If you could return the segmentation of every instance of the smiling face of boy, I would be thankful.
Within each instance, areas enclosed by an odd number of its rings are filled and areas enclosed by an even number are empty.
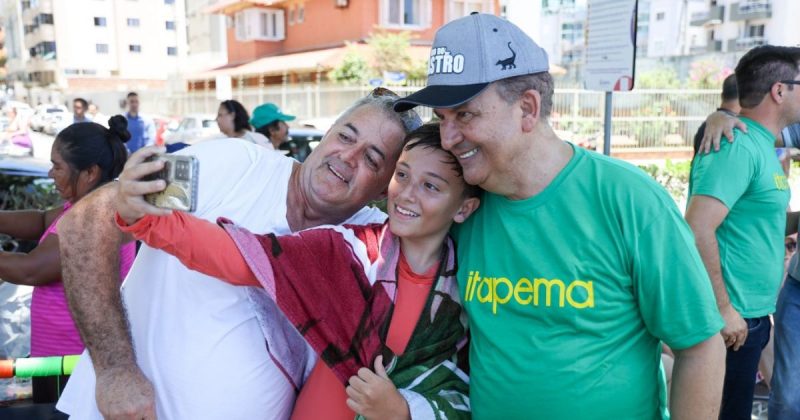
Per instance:
[[[446,151],[428,145],[418,145],[402,152],[388,189],[387,211],[389,218],[389,226],[393,234],[405,240],[441,244],[453,221],[461,223],[479,206],[478,197],[468,197],[465,192],[468,187],[457,171],[457,164],[454,157]],[[415,140],[408,142],[413,144]]]

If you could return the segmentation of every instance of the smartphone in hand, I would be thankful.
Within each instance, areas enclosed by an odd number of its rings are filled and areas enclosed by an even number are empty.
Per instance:
[[[197,205],[198,175],[198,161],[194,156],[166,154],[164,155],[155,155],[149,158],[148,161],[161,160],[166,162],[163,169],[147,176],[143,179],[147,181],[160,179],[166,181],[167,186],[163,191],[145,195],[145,200],[154,206],[188,212],[195,212]]]

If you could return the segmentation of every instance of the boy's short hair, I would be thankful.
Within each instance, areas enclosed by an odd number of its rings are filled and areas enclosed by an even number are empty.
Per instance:
[[[474,186],[466,183],[463,179],[463,169],[454,155],[450,152],[444,149],[441,142],[440,129],[440,122],[430,122],[423,125],[409,133],[404,140],[404,144],[403,151],[409,151],[418,147],[422,147],[435,150],[440,150],[444,152],[448,155],[449,159],[443,162],[451,165],[453,169],[462,180],[465,186],[463,195],[467,198],[478,197],[482,194],[482,189],[478,186]]]
[[[723,102],[738,100],[739,97],[738,92],[737,83],[735,74],[731,74],[724,79],[722,89],[721,97]]]

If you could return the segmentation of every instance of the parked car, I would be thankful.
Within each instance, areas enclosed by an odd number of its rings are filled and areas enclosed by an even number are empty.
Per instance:
[[[189,145],[221,135],[216,122],[216,116],[212,114],[191,114],[182,118],[180,123],[175,131],[170,131],[164,135],[164,140],[166,145],[181,143]]]
[[[0,156],[0,176],[30,177],[45,180],[49,179],[48,173],[52,165],[50,162],[43,160],[30,157],[22,157]]]
[[[41,105],[37,106],[30,120],[30,129],[36,131],[40,132],[44,130],[47,117],[51,114],[58,113],[69,113],[66,107],[62,105],[56,105],[50,104],[48,105]]]
[[[294,158],[300,162],[304,161],[314,148],[318,145],[325,133],[324,131],[316,129],[303,127],[298,128],[290,127],[288,133],[289,139],[279,146],[279,150],[284,152],[287,156]]]
[[[74,116],[69,112],[64,113],[53,113],[46,115],[43,130],[44,133],[55,136],[56,134],[69,125],[72,124]]]

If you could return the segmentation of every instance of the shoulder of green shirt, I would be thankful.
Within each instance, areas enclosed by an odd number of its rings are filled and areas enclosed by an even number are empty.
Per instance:
[[[655,200],[651,202],[654,206],[674,205],[674,202],[668,192],[654,179],[642,169],[630,163],[600,154],[596,153],[587,152],[586,155],[594,164],[599,166],[605,173],[604,179],[609,179],[614,181],[602,183],[608,187],[608,191],[616,190],[623,191],[628,196],[641,198],[649,196]]]

